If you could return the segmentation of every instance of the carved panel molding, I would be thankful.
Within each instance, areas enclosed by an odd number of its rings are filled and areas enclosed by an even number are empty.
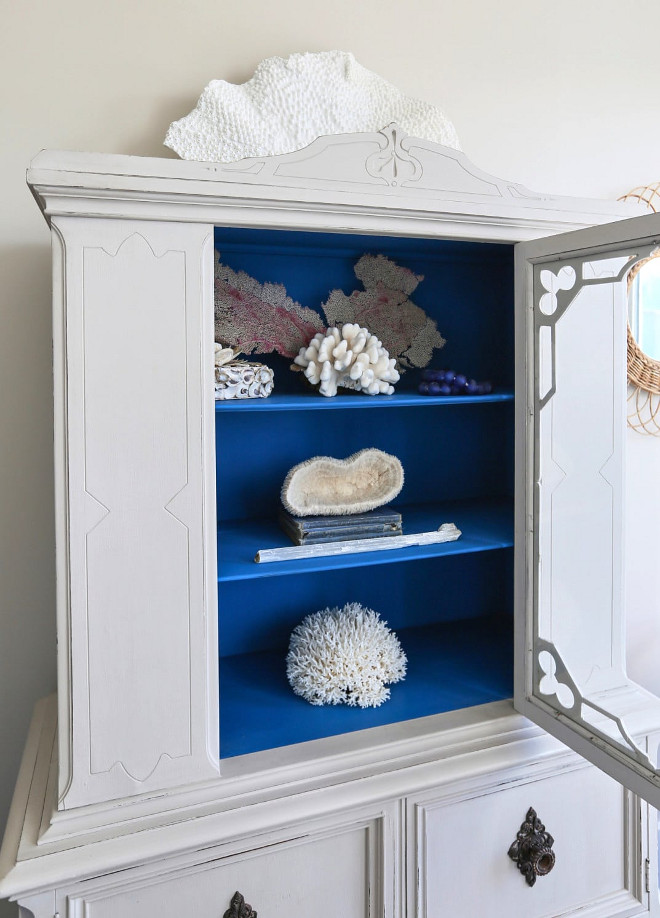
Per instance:
[[[66,403],[65,478],[62,485],[68,527],[58,541],[68,546],[64,570],[68,584],[68,631],[72,637],[67,678],[71,695],[71,721],[65,725],[71,748],[60,777],[61,807],[67,808],[217,774],[217,730],[210,727],[215,694],[209,620],[216,597],[204,574],[215,558],[209,559],[205,531],[212,513],[214,490],[205,456],[213,444],[197,419],[212,411],[212,362],[202,363],[204,339],[212,353],[212,310],[208,306],[211,253],[208,227],[193,226],[174,233],[165,225],[100,220],[83,228],[78,221],[60,221],[66,281],[62,304],[66,328],[66,359],[58,385]]]

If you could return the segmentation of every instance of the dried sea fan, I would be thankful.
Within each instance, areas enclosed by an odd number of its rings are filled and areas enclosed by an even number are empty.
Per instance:
[[[220,256],[216,252],[215,281],[215,339],[226,345],[231,345],[246,354],[255,353],[266,354],[274,351],[285,357],[294,358],[302,346],[307,344],[316,333],[324,331],[325,326],[319,314],[312,309],[302,306],[287,296],[284,286],[277,284],[262,284],[244,272],[236,272],[221,263]]]
[[[424,278],[405,268],[383,255],[366,255],[361,257],[355,266],[355,274],[365,287],[364,291],[355,291],[348,296],[342,290],[333,290],[323,308],[329,326],[351,321],[367,327],[380,340],[389,353],[397,358],[400,370],[429,365],[434,348],[440,348],[446,343],[434,321],[419,307],[410,300],[409,296]]]
[[[322,307],[326,321],[314,310],[303,306],[289,297],[281,284],[261,283],[242,271],[236,272],[221,262],[220,256],[216,254],[215,281],[215,340],[239,349],[246,354],[276,352],[285,357],[293,358],[319,333],[325,333],[327,326],[338,326],[348,323],[367,328],[396,362],[399,373],[410,367],[423,367],[429,363],[434,349],[443,346],[445,342],[433,320],[408,298],[424,278],[383,255],[363,255],[353,270],[366,289],[347,295],[342,290],[333,290]]]
[[[314,705],[346,703],[351,706],[374,707],[381,705],[391,695],[386,683],[394,683],[405,679],[407,660],[396,635],[386,626],[377,613],[356,603],[350,603],[341,608],[330,608],[308,615],[292,632],[287,660],[287,678],[294,692]]]

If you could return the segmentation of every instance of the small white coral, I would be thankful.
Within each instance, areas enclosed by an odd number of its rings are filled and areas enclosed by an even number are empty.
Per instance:
[[[319,385],[319,390],[322,395],[330,397],[337,394],[337,388],[341,387],[363,391],[371,395],[394,393],[393,383],[397,383],[400,377],[395,359],[391,358],[379,339],[364,328],[352,323],[344,323],[341,328],[336,327],[328,328],[324,333],[318,332],[306,347],[302,347],[294,360],[294,364],[302,368],[307,379],[314,385]]]
[[[341,608],[330,608],[308,615],[292,632],[287,660],[287,677],[294,692],[314,705],[346,703],[351,706],[377,707],[389,698],[390,690],[386,684],[398,682],[405,679],[407,660],[397,637],[386,625],[375,611],[363,607],[357,603],[350,603]]]

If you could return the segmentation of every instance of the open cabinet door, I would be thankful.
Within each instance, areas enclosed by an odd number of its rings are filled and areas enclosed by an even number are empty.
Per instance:
[[[640,436],[627,430],[626,346],[628,307],[628,276],[632,268],[660,248],[660,216],[655,214],[521,244],[516,249],[518,375],[516,384],[517,430],[516,478],[521,492],[517,511],[515,708],[653,805],[660,808],[660,772],[657,767],[660,726],[660,699],[627,677],[625,649],[625,576],[624,509],[627,436]],[[658,561],[660,565],[660,525],[658,521]],[[649,485],[660,488],[660,462],[657,480]]]

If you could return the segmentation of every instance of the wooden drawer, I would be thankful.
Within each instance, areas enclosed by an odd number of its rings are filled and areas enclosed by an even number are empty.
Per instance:
[[[626,916],[647,913],[648,898],[643,887],[641,853],[644,844],[640,805],[618,784],[593,768],[580,768],[534,781],[511,783],[511,774],[502,778],[507,784],[498,784],[490,774],[487,786],[466,788],[459,797],[455,783],[445,791],[409,800],[409,866],[408,915],[426,918],[507,918],[517,914],[529,918],[549,918],[571,914],[580,908],[580,916]],[[531,806],[554,839],[555,866],[531,887],[507,852]]]
[[[182,918],[185,914],[201,918],[222,918],[235,892],[239,891],[261,918],[281,918],[292,915],[313,915],[318,918],[365,918],[392,914],[391,904],[385,907],[383,891],[383,834],[380,819],[360,824],[356,823],[342,829],[264,846],[255,840],[254,849],[212,859],[213,851],[204,852],[207,860],[183,865],[183,857],[158,866],[157,871],[141,868],[82,884],[68,895],[66,913],[71,918]]]

